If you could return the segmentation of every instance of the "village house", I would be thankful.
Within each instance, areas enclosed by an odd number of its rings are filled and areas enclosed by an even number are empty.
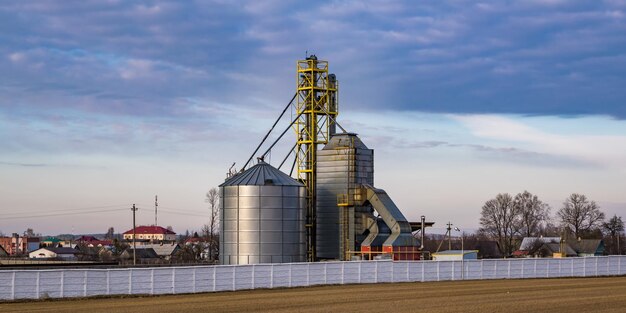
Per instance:
[[[155,250],[151,248],[139,248],[139,247],[135,250],[131,248],[127,249],[120,255],[120,259],[126,263],[132,262],[134,254],[136,254],[136,258],[138,263],[143,264],[157,264],[162,262]]]
[[[90,247],[109,247],[113,244],[112,240],[102,240],[97,238],[93,236],[86,236],[84,235],[75,240],[76,244],[81,245],[81,244]]]
[[[0,258],[4,257],[8,257],[9,255],[7,251],[1,246],[0,247]]]
[[[133,240],[133,233],[135,233],[137,238],[135,238],[136,240],[157,241],[176,241],[176,233],[168,229],[164,228],[160,226],[139,226],[135,228],[135,232],[133,232],[133,229],[127,231],[123,233],[124,240]]]
[[[170,243],[148,243],[137,245],[137,249],[153,249],[159,257],[165,260],[170,260],[181,248],[179,244],[174,242]]]
[[[0,246],[6,251],[9,256],[20,255],[25,254],[31,251],[38,249],[40,245],[40,239],[37,237],[33,237],[19,236],[16,232],[11,236],[0,237]]]
[[[34,259],[59,260],[72,261],[76,261],[78,258],[79,251],[73,248],[65,247],[55,248],[46,247],[35,250],[29,253],[29,258]]]
[[[604,241],[600,239],[573,239],[561,241],[561,237],[524,237],[519,249],[513,253],[513,257],[552,257],[557,256],[564,257],[588,257],[604,255],[605,251]]]
[[[601,256],[605,254],[605,245],[603,240],[599,239],[582,239],[578,240],[572,240],[567,242],[576,252],[579,257],[584,257]]]

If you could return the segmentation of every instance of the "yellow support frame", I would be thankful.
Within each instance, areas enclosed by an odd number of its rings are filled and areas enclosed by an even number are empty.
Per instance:
[[[299,116],[298,120],[293,124],[297,139],[296,154],[297,178],[305,185],[307,193],[306,197],[307,201],[306,227],[307,239],[307,261],[316,261],[316,176],[317,171],[316,162],[317,144],[327,144],[338,113],[337,92],[338,85],[334,77],[328,75],[328,62],[319,60],[313,55],[304,60],[297,61],[297,95],[296,112]]]

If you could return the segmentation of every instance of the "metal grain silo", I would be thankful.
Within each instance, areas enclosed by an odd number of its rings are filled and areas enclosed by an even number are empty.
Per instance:
[[[317,203],[316,212],[317,216],[316,239],[317,257],[321,259],[349,259],[347,252],[357,250],[358,245],[364,238],[363,234],[367,226],[365,217],[371,215],[373,209],[369,206],[361,206],[355,203],[361,202],[360,186],[364,184],[374,185],[374,150],[370,149],[353,133],[339,133],[333,135],[326,146],[317,153]]]
[[[305,187],[294,179],[263,161],[245,171],[227,179],[220,187],[220,220],[221,224],[220,239],[220,264],[245,264],[299,262],[305,261],[306,257],[305,218]]]

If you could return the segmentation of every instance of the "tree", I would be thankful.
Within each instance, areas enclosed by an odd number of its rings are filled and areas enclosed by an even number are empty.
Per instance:
[[[603,223],[603,227],[606,232],[610,235],[612,243],[613,249],[613,253],[617,254],[621,254],[620,247],[620,238],[621,234],[624,230],[624,224],[621,217],[615,215],[607,222]]]
[[[219,255],[219,237],[218,233],[219,221],[219,193],[217,188],[213,187],[206,193],[206,197],[205,202],[209,203],[210,216],[208,226],[208,234],[207,239],[209,247],[209,259],[214,260],[218,259]]]
[[[31,228],[27,228],[26,232],[25,230],[23,234],[26,237],[36,237],[39,235],[35,234],[35,233],[33,229]]]
[[[505,193],[506,194],[499,194],[493,199],[489,200],[483,205],[481,215],[480,222],[481,226],[480,231],[491,236],[499,242],[501,252],[505,255],[509,255],[513,252],[514,248],[513,240],[514,236],[517,232],[517,218],[519,215],[513,202],[513,198],[509,194]]]
[[[114,238],[113,241],[113,246],[111,250],[113,256],[117,257],[121,254],[127,249],[131,247],[127,244],[121,241],[116,238]]]
[[[113,239],[114,237],[114,227],[109,227],[104,237],[106,238],[104,239]]]
[[[574,234],[576,238],[580,238],[584,234],[588,233],[594,228],[601,226],[605,217],[604,213],[600,211],[600,207],[593,201],[589,201],[585,195],[573,193],[565,200],[562,207],[557,214],[560,219],[563,226],[568,229]]]
[[[559,237],[561,234],[561,230],[559,226],[554,224],[551,220],[547,220],[543,225],[541,225],[539,232],[540,236],[549,237]]]
[[[537,196],[532,194],[527,191],[525,191],[516,195],[514,201],[515,212],[519,214],[518,221],[518,227],[522,236],[529,237],[537,237],[544,223],[548,220],[550,209],[548,205],[539,200]]]
[[[183,245],[173,256],[173,261],[179,262],[182,263],[186,263],[195,262],[195,261],[200,259],[201,250],[197,247],[193,245]]]

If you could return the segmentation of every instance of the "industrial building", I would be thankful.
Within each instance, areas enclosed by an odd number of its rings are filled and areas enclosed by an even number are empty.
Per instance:
[[[246,264],[338,260],[379,259],[416,260],[421,258],[424,228],[433,224],[424,222],[410,223],[385,191],[374,186],[374,150],[366,146],[356,133],[348,132],[337,122],[338,110],[338,82],[334,74],[329,74],[328,62],[317,59],[315,54],[297,62],[297,91],[276,122],[240,171],[230,172],[226,181],[220,185],[220,223],[221,227],[220,260],[222,264]],[[286,130],[277,138],[278,142],[289,129],[295,130],[295,141],[292,152],[294,159],[291,176],[279,169],[290,155],[286,157],[278,168],[265,162],[264,158],[277,142],[272,144],[267,151],[259,156],[257,164],[248,166],[273,129],[290,107],[295,117]],[[422,242],[414,234],[415,230],[422,233]]]

